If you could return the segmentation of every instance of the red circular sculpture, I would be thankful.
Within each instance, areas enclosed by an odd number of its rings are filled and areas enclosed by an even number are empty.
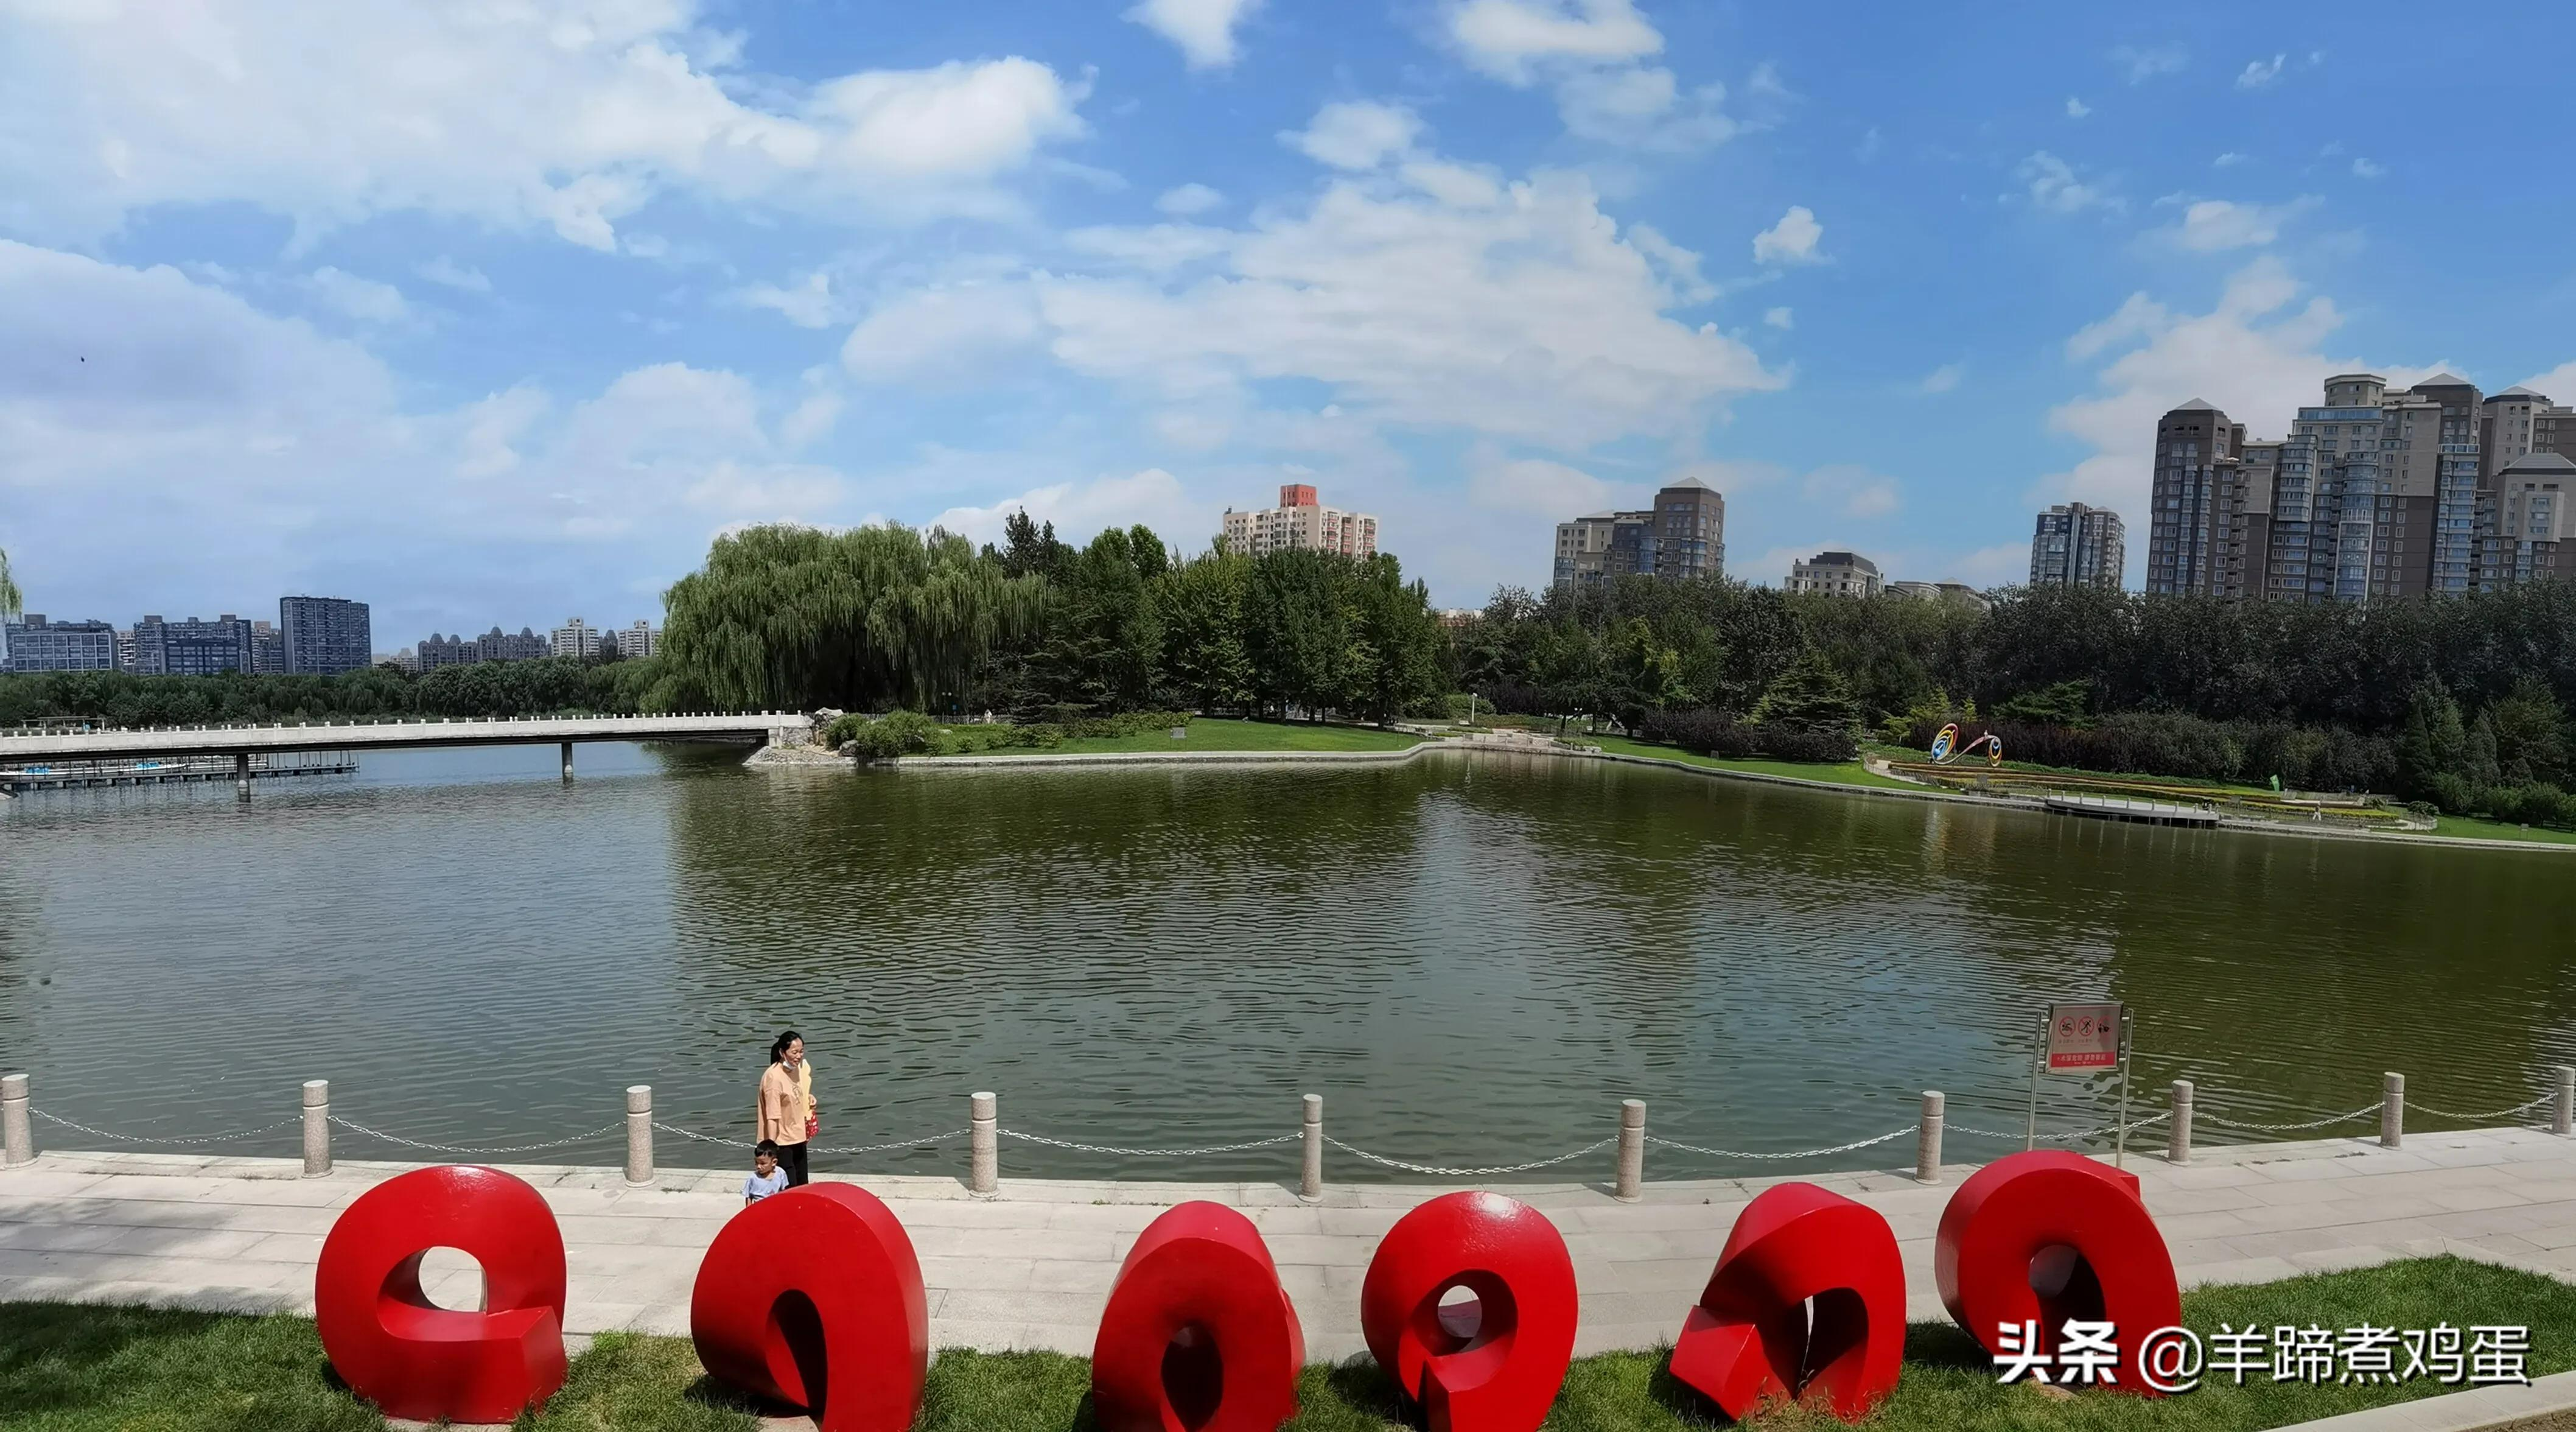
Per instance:
[[[904,1432],[917,1413],[929,1360],[927,1297],[915,1249],[898,1219],[878,1198],[850,1184],[808,1184],[754,1203],[731,1218],[709,1247],[693,1284],[690,1331],[701,1362],[714,1377],[768,1399],[804,1407],[822,1432]]]
[[[2161,1396],[2144,1377],[2141,1363],[2151,1331],[2180,1324],[2179,1288],[2168,1248],[2142,1202],[2138,1178],[2066,1151],[2031,1151],[2005,1157],[1972,1175],[1949,1201],[1937,1226],[1935,1280],[1949,1314],[1992,1353],[2000,1353],[1998,1326],[2037,1323],[2038,1351],[2054,1357],[2065,1320],[2106,1321],[2114,1325],[2121,1359],[2113,1387],[2140,1395]]]
[[[1670,1361],[1670,1372],[1740,1422],[1769,1401],[1821,1402],[1843,1420],[1857,1420],[1896,1387],[1901,1367],[1905,1329],[1905,1282],[1896,1238],[1884,1217],[1868,1207],[1810,1184],[1792,1183],[1765,1190],[1746,1207],[1736,1221],[1698,1304],[1689,1314]],[[1812,1327],[1805,1304],[1814,1299]]]
[[[1420,1204],[1397,1223],[1380,1244],[1363,1281],[1361,1308],[1364,1335],[1373,1355],[1427,1420],[1430,1432],[1530,1432],[1542,1425],[1570,1364],[1579,1317],[1573,1263],[1562,1236],[1544,1214],[1515,1200],[1487,1192],[1457,1192]],[[1472,1332],[1443,1317],[1441,1299],[1452,1288],[1468,1289],[1478,1302]]]
[[[1297,1412],[1296,1379],[1305,1359],[1302,1329],[1260,1233],[1244,1214],[1201,1200],[1172,1207],[1149,1225],[1123,1260],[1098,1330],[1092,1369],[1093,1413],[1103,1432],[1271,1432]]]
[[[324,1349],[335,1371],[352,1390],[394,1418],[465,1423],[510,1423],[524,1409],[542,1405],[565,1381],[567,1362],[561,1331],[567,1284],[565,1248],[553,1214],[534,1187],[494,1168],[442,1165],[401,1174],[363,1193],[336,1219],[319,1255],[315,1288],[316,1318]],[[480,1262],[486,1283],[484,1312],[445,1310],[432,1305],[420,1286],[420,1264],[426,1251],[442,1247],[458,1249]]]

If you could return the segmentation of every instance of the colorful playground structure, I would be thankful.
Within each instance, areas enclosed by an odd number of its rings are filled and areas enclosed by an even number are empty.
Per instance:
[[[1990,767],[1999,767],[2004,760],[2002,743],[1996,734],[1989,732],[1963,746],[1959,744],[1959,729],[1956,723],[1948,723],[1942,727],[1933,740],[1929,753],[1932,763],[1939,765],[1951,765],[1960,757],[1981,747],[1985,748],[1987,762]]]

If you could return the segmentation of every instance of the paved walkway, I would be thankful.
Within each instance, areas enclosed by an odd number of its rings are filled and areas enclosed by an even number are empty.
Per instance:
[[[2210,1148],[2184,1168],[2148,1156],[2131,1158],[2185,1283],[2258,1281],[2447,1251],[2576,1279],[2576,1142],[2533,1129],[2410,1135],[2401,1151],[2354,1139]],[[1319,1359],[1363,1351],[1357,1319],[1359,1284],[1378,1240],[1403,1211],[1441,1188],[1341,1185],[1310,1206],[1280,1184],[1170,1184],[1005,1180],[999,1198],[975,1199],[954,1179],[859,1179],[890,1203],[912,1235],[929,1286],[934,1345],[1088,1352],[1120,1258],[1159,1209],[1195,1197],[1242,1207],[1263,1231]],[[310,1312],[314,1262],[333,1217],[361,1191],[408,1165],[345,1162],[329,1177],[305,1180],[295,1160],[47,1152],[32,1165],[0,1173],[0,1300],[56,1298]],[[650,1188],[628,1188],[616,1168],[512,1166],[543,1191],[562,1223],[571,1272],[568,1332],[630,1329],[685,1335],[689,1292],[703,1250],[738,1205],[739,1172],[668,1171]],[[1737,1212],[1770,1179],[1649,1183],[1641,1201],[1619,1203],[1599,1184],[1503,1187],[1548,1213],[1568,1237],[1582,1293],[1580,1352],[1651,1347],[1672,1337],[1705,1281]],[[1974,1166],[1956,1166],[1933,1188],[1895,1172],[1807,1176],[1883,1211],[1900,1239],[1915,1319],[1942,1317],[1931,1275],[1932,1236],[1946,1197]],[[432,1296],[451,1306],[473,1306],[479,1275],[460,1258],[433,1271]]]

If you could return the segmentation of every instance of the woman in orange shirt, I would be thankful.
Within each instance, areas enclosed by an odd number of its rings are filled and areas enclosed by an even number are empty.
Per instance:
[[[800,1034],[789,1029],[772,1042],[771,1062],[760,1080],[757,1102],[755,1140],[768,1140],[777,1146],[779,1167],[786,1172],[790,1188],[808,1183],[808,1141],[812,1133],[814,1109],[803,1075],[804,1044]]]

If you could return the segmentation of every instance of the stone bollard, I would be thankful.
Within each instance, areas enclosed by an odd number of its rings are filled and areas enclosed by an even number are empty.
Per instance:
[[[1621,1103],[1617,1150],[1617,1170],[1614,1194],[1619,1199],[1633,1201],[1641,1196],[1646,1106],[1643,1100],[1627,1099]]]
[[[2405,1079],[2402,1073],[2390,1071],[2384,1075],[2380,1141],[2383,1147],[2394,1149],[2402,1146],[2402,1134]]]
[[[1320,1095],[1307,1094],[1302,1097],[1303,1156],[1299,1195],[1303,1199],[1314,1200],[1321,1198],[1323,1186],[1323,1151],[1322,1099]]]
[[[324,1176],[332,1171],[329,1122],[329,1084],[327,1080],[310,1080],[302,1084],[302,1104],[303,1176],[308,1177]]]
[[[235,771],[237,791],[237,801],[246,802],[251,799],[250,757],[246,751],[235,755]]]
[[[2553,1132],[2562,1137],[2576,1137],[2576,1066],[2561,1065],[2556,1068],[2556,1096],[2552,1123]]]
[[[1922,1184],[1939,1184],[1945,1116],[1945,1096],[1941,1091],[1928,1090],[1922,1092],[1915,1179]]]
[[[561,742],[561,755],[562,779],[568,781],[574,778],[573,743],[569,740]]]
[[[997,1096],[990,1091],[970,1094],[970,1169],[969,1188],[971,1193],[989,1196],[997,1191],[998,1167]]]
[[[2195,1087],[2191,1080],[2175,1080],[2171,1087],[2171,1105],[2168,1153],[2168,1162],[2177,1165],[2186,1165],[2190,1163],[2192,1134],[2193,1106]]]
[[[652,1089],[648,1084],[627,1087],[625,1097],[627,1146],[625,1178],[628,1185],[649,1185],[654,1181],[655,1173],[652,1120]]]
[[[0,1076],[0,1149],[0,1165],[15,1167],[31,1163],[35,1157],[29,1108],[29,1076],[23,1072]]]

